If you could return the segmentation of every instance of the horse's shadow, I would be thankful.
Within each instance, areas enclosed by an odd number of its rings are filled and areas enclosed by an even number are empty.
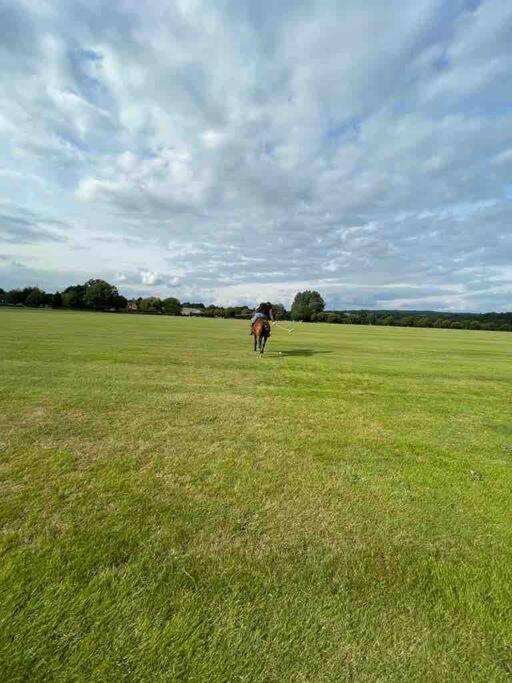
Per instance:
[[[318,350],[305,348],[303,349],[291,349],[273,352],[272,355],[277,356],[285,356],[289,357],[302,356],[312,356],[317,354],[321,354],[332,353],[328,350]]]

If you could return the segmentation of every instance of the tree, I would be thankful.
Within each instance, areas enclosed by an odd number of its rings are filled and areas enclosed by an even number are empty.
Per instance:
[[[243,307],[238,316],[237,317],[244,319],[250,319],[252,316],[252,311],[253,310],[248,307]]]
[[[114,296],[113,301],[113,308],[120,310],[123,310],[127,308],[128,302],[127,298],[122,295],[117,294],[119,295]]]
[[[7,295],[5,291],[1,288],[0,289],[0,303],[4,303],[6,301],[6,297]]]
[[[144,312],[151,313],[162,313],[162,302],[160,298],[156,297],[148,297],[141,300],[139,304],[139,310]]]
[[[7,303],[13,305],[24,304],[25,296],[22,290],[18,289],[13,289],[8,291],[6,295],[6,299]]]
[[[172,297],[168,297],[162,301],[162,309],[165,314],[170,315],[180,315],[181,313],[182,307],[178,299]]]
[[[388,315],[381,319],[380,324],[387,326],[394,326],[395,324],[395,320],[392,315]]]
[[[115,307],[115,301],[119,294],[116,287],[101,279],[93,279],[85,283],[84,303],[87,308],[92,308],[97,310],[101,310]]]
[[[432,327],[433,325],[433,320],[427,316],[422,316],[414,318],[414,326],[417,327]]]
[[[307,291],[297,293],[291,308],[291,316],[293,320],[311,321],[313,313],[319,313],[323,311],[325,306],[325,303],[318,291],[305,290]]]
[[[62,295],[59,291],[57,291],[53,294],[51,303],[52,307],[53,308],[58,308],[62,307],[63,304]]]
[[[85,307],[84,298],[85,293],[85,289],[86,289],[84,285],[75,285],[67,288],[62,295],[62,302],[64,307],[69,308],[78,308],[80,309]]]
[[[400,323],[398,323],[402,326],[411,327],[409,326],[414,326],[414,318],[411,316],[405,316],[400,319]]]
[[[34,286],[27,295],[25,301],[25,305],[32,307],[40,307],[46,303],[47,296],[45,292]]]
[[[192,308],[203,309],[206,307],[203,303],[185,302],[180,306],[185,307]],[[213,308],[215,307],[211,305],[207,308]]]
[[[273,304],[272,307],[276,320],[288,320],[289,318],[289,314],[283,304],[277,303],[279,304]]]

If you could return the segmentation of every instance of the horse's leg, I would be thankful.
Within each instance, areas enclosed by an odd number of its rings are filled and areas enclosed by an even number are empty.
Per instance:
[[[254,352],[258,351],[257,350],[257,337],[255,333],[253,333],[254,343]]]
[[[260,350],[260,354],[263,354],[264,352],[265,347],[266,343],[266,339],[267,339],[266,335],[264,335],[261,337]]]

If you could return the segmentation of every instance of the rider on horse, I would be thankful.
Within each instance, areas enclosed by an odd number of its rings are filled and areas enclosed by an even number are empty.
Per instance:
[[[270,302],[262,302],[257,306],[251,319],[251,335],[253,332],[252,325],[259,319],[267,320],[267,336],[270,336],[270,326],[268,323],[268,321],[275,321],[274,313]]]

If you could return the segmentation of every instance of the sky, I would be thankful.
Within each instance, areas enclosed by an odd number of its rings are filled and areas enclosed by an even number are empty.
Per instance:
[[[37,285],[51,292],[93,277],[108,279],[126,296],[175,296],[181,300],[230,305],[269,300],[289,305],[297,290],[319,289],[330,308],[387,308],[468,311],[512,310],[512,2],[505,0],[276,0],[0,0],[0,288]]]

